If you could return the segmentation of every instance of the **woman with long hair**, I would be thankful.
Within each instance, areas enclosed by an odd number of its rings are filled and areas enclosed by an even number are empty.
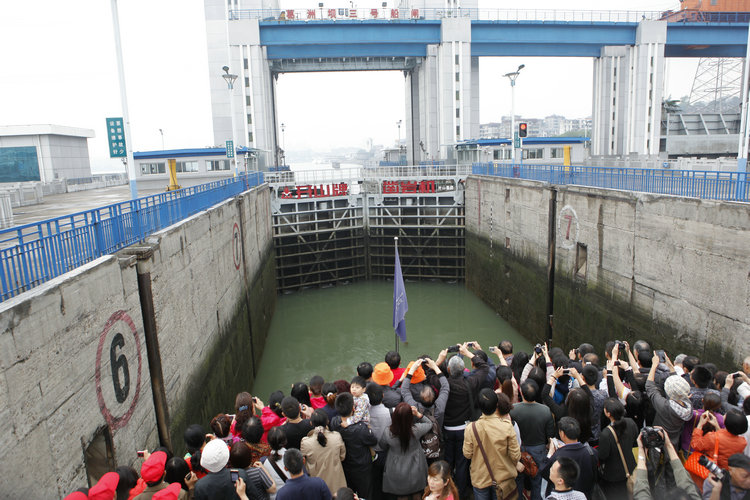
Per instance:
[[[273,480],[276,486],[276,492],[283,487],[287,480],[291,477],[288,471],[284,469],[283,457],[286,451],[287,438],[282,427],[272,427],[268,433],[268,442],[272,451],[270,455],[261,460],[266,471]],[[270,500],[274,500],[276,493],[270,494]]]
[[[625,408],[618,398],[609,397],[604,404],[603,413],[608,419],[611,425],[601,430],[598,451],[599,462],[603,471],[600,480],[600,485],[607,499],[624,500],[630,498],[627,486],[628,476],[634,473],[636,462],[631,449],[637,445],[638,428],[635,422],[630,418],[625,417]],[[626,469],[623,464],[623,456],[625,461]],[[622,450],[622,457],[619,451]]]
[[[227,443],[230,445],[234,442],[241,440],[241,430],[244,423],[251,417],[255,415],[254,401],[250,393],[246,392],[241,392],[236,395],[235,404],[235,413],[230,429],[232,440]]]
[[[313,428],[308,435],[301,440],[300,450],[305,458],[308,471],[311,476],[323,478],[333,495],[340,488],[346,486],[346,480],[341,462],[346,458],[346,450],[344,442],[339,432],[328,430],[329,421],[327,413],[323,409],[318,409],[313,412],[310,420]]]
[[[419,441],[421,437],[432,428],[432,423],[414,407],[402,402],[398,404],[394,410],[390,427],[386,428],[379,442],[379,446],[384,450],[388,450],[383,477],[383,492],[395,495],[399,499],[410,499],[419,500],[426,485],[427,465],[425,455]]]
[[[423,500],[459,500],[458,491],[452,479],[450,465],[446,462],[441,460],[430,465],[428,469],[427,486],[422,497]]]
[[[336,410],[334,406],[337,394],[338,394],[337,388],[332,382],[328,382],[323,384],[321,391],[321,395],[325,401],[325,405],[321,408],[325,411],[329,418],[329,422],[336,416],[338,416],[338,412]]]

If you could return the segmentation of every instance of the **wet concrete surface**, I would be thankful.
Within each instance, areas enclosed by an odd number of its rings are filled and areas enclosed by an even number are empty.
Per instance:
[[[128,185],[99,189],[45,196],[40,204],[17,207],[13,208],[13,226],[18,226],[64,216],[130,200],[130,189]],[[138,196],[141,197],[164,192],[163,190],[139,190]]]

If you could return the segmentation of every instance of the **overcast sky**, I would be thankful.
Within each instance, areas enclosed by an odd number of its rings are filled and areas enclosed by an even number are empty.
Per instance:
[[[94,129],[96,137],[88,141],[94,171],[123,171],[120,161],[108,159],[105,117],[122,116],[109,0],[37,0],[31,3],[0,0],[0,125],[39,124],[48,123]],[[163,135],[165,148],[202,147],[213,144],[203,8],[203,0],[118,0],[134,151],[161,149]],[[286,123],[285,144],[288,150],[315,148],[322,150],[338,146],[364,146],[368,137],[381,144],[394,144],[398,132],[396,121],[404,119],[404,74],[395,72],[282,74],[278,81],[278,121]],[[516,112],[526,117],[542,117],[556,113],[572,118],[591,115],[592,59],[586,58],[480,58],[480,121],[494,121],[510,113],[510,86],[500,75],[526,64],[516,86]],[[611,0],[525,0],[524,9],[622,10],[624,2]],[[697,60],[668,60],[667,94],[676,97],[689,93]],[[628,0],[628,10],[655,10],[678,9],[678,0]],[[280,0],[283,8],[304,8],[317,5],[318,0]],[[480,8],[507,8],[516,3],[494,0],[480,1]],[[380,6],[382,0],[363,0],[355,3],[360,9]]]

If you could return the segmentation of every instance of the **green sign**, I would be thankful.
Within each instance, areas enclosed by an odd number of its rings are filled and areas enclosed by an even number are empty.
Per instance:
[[[124,129],[123,122],[123,117],[117,118],[106,118],[107,126],[109,150],[111,158],[126,157],[127,155]]]
[[[226,143],[226,157],[231,159],[235,157],[235,153],[234,149],[233,142],[232,140],[227,140]]]
[[[519,148],[521,147],[520,143],[520,139],[517,131],[515,131],[514,134],[514,148],[518,149]]]

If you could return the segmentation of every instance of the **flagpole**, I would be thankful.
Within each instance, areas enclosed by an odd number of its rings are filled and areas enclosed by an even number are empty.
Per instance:
[[[397,354],[399,351],[399,340],[398,335],[394,330],[394,334],[396,351]],[[394,237],[394,247],[397,252],[398,240],[398,236]],[[394,266],[397,265],[395,257],[395,252],[394,255]]]

